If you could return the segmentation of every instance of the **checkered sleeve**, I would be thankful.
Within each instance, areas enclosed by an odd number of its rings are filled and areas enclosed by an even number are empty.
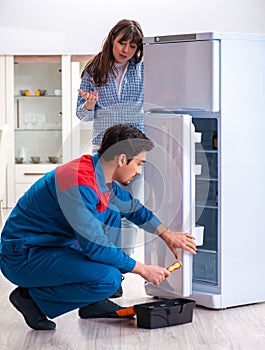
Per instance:
[[[100,145],[104,132],[107,128],[115,124],[130,124],[143,131],[144,120],[143,107],[143,62],[137,64],[132,60],[129,64],[127,71],[122,82],[120,94],[119,96],[114,76],[110,72],[109,77],[109,81],[104,85],[100,87],[96,87],[86,73],[83,76],[80,87],[84,91],[98,91],[98,100],[93,111],[88,111],[84,106],[85,101],[79,93],[78,98],[76,112],[78,118],[84,121],[89,121],[93,120],[93,128],[92,143],[95,145]]]
[[[81,95],[79,92],[78,95],[76,110],[76,114],[79,119],[83,121],[92,121],[94,118],[94,110],[90,111],[85,108],[84,105],[86,101],[85,100]],[[80,87],[84,92],[95,91],[95,87],[91,82],[88,77],[88,75],[86,71],[81,81]]]

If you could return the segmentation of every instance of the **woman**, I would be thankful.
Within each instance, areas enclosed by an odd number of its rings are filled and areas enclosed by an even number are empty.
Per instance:
[[[116,24],[110,31],[104,43],[102,50],[90,61],[86,65],[81,75],[82,80],[79,91],[76,112],[78,118],[84,121],[93,121],[92,146],[92,152],[95,153],[99,147],[105,130],[112,125],[117,124],[131,124],[143,132],[144,126],[143,101],[143,46],[142,42],[143,34],[141,27],[136,21],[132,20],[123,19]],[[127,254],[131,254],[134,249],[137,232],[137,228],[125,219],[122,226],[123,230],[123,235],[122,248]],[[143,186],[141,178],[133,181],[125,188],[137,198],[140,199]]]
[[[81,75],[82,80],[79,91],[76,113],[79,119],[86,121],[94,121],[93,125],[92,146],[93,151],[97,150],[100,144],[104,132],[109,126],[122,123],[129,123],[143,131],[143,64],[142,60],[143,54],[143,47],[142,42],[143,34],[140,26],[136,21],[128,20],[121,20],[110,31],[101,51],[90,61],[86,65]]]

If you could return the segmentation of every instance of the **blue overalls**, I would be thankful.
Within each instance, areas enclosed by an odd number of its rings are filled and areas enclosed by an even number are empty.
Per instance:
[[[91,156],[87,155],[58,167],[37,181],[20,199],[7,220],[2,232],[1,241],[2,248],[1,261],[1,271],[8,280],[17,285],[28,288],[31,296],[43,313],[51,319],[72,310],[109,297],[117,290],[121,282],[121,274],[129,272],[134,268],[136,262],[122,251],[119,245],[120,236],[121,218],[125,217],[145,230],[152,233],[161,222],[137,200],[133,198],[114,181],[111,190],[107,187],[98,154]]]

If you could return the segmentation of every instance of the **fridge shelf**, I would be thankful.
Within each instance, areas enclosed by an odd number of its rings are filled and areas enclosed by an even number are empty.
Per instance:
[[[198,176],[197,178],[196,176],[196,180],[201,181],[207,181],[218,182],[218,178],[210,178],[206,177],[208,178],[203,178]]]
[[[215,205],[213,204],[214,205],[208,204],[204,205],[200,204],[197,204],[196,207],[199,208],[216,209],[215,210],[219,209],[218,208],[218,206],[216,203]]]
[[[203,149],[199,149],[195,151],[197,152],[195,153],[202,153],[205,154],[203,153],[210,154],[218,154],[218,150],[211,150]]]

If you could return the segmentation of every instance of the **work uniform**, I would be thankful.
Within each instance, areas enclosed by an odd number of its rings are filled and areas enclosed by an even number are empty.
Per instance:
[[[34,184],[19,200],[7,220],[2,232],[1,241],[2,248],[1,259],[1,270],[5,277],[14,284],[28,288],[31,297],[46,316],[53,318],[72,310],[109,297],[117,290],[121,282],[121,274],[129,272],[135,267],[136,262],[122,251],[120,247],[120,236],[121,218],[125,217],[146,231],[153,233],[156,228],[161,222],[145,207],[114,181],[110,189],[107,185],[98,154],[93,156],[87,155],[63,165],[48,173]]]

